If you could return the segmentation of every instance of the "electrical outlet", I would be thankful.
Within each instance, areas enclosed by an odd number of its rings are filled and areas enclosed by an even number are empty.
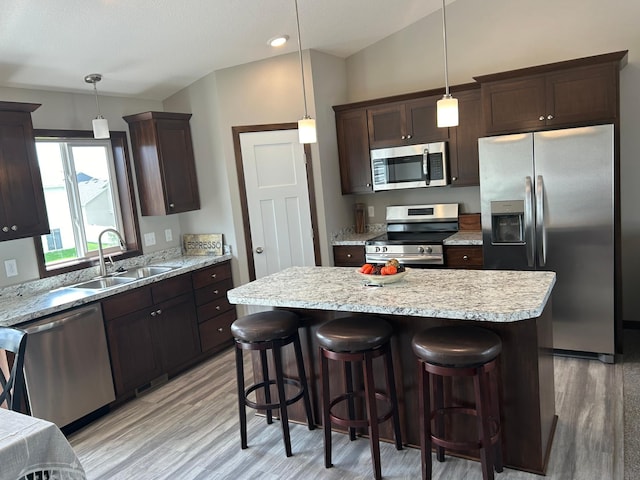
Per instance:
[[[156,244],[155,232],[150,232],[145,234],[144,235],[145,246],[151,246]]]
[[[7,277],[13,277],[18,275],[17,263],[15,259],[8,259],[10,260],[5,260],[4,265],[5,263],[5,269]]]
[[[374,206],[370,206],[372,205],[368,206],[368,217],[374,217],[375,212],[374,210]]]
[[[170,229],[165,229],[165,238],[166,242],[171,242],[173,239],[172,230]]]

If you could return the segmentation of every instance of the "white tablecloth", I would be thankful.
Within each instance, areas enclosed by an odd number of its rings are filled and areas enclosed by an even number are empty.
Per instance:
[[[43,479],[48,478],[52,480],[86,480],[86,475],[75,453],[65,437],[56,425],[50,422],[24,415],[15,412],[0,408],[0,480],[20,480]]]

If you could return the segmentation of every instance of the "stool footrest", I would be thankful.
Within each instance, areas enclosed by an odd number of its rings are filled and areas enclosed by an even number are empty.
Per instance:
[[[354,428],[367,428],[369,425],[369,419],[349,419],[336,415],[331,411],[336,404],[346,401],[352,398],[360,397],[365,398],[365,395],[363,391],[356,391],[358,392],[345,393],[334,398],[329,405],[329,410],[331,422],[339,426]],[[375,395],[376,399],[384,401],[387,405],[387,410],[377,417],[376,422],[379,424],[391,418],[394,412],[391,400],[388,396],[376,391]]]
[[[247,406],[251,408],[268,410],[279,409],[281,405],[281,402],[273,403],[260,403],[249,400],[248,395],[256,390],[268,388],[268,386],[276,384],[276,380],[270,380],[267,382],[261,382],[254,384],[245,390],[244,401]],[[300,382],[296,380],[288,378],[284,378],[283,380],[285,384],[295,386],[298,390],[295,395],[286,399],[284,403],[287,406],[291,405],[303,397],[304,393],[304,390]]]

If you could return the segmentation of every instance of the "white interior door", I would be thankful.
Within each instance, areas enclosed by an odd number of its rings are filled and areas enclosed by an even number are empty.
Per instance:
[[[313,235],[304,150],[298,139],[298,132],[296,129],[241,133],[240,140],[248,208],[252,247],[256,278],[260,278],[292,266],[314,266],[315,262]]]

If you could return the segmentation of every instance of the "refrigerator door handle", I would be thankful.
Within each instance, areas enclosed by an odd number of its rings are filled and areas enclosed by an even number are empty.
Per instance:
[[[540,174],[536,180],[536,232],[537,238],[536,240],[537,248],[538,266],[543,267],[546,265],[546,234],[544,208],[544,185],[543,178]]]
[[[532,180],[530,176],[525,176],[525,194],[524,217],[525,239],[526,248],[527,264],[529,267],[533,267],[535,262],[534,245],[534,229],[533,206],[533,195]]]

